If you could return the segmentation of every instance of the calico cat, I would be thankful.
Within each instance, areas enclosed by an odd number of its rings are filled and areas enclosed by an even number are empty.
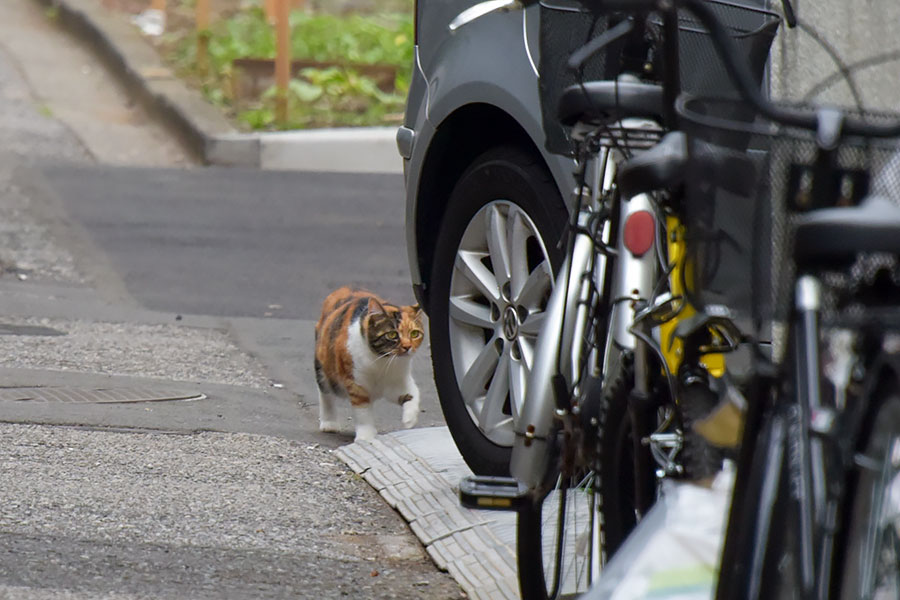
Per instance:
[[[396,306],[386,302],[371,292],[342,287],[329,295],[324,301],[321,316],[316,325],[315,372],[319,391],[320,431],[335,432],[340,430],[335,410],[335,400],[339,397],[349,399],[352,406],[357,440],[370,440],[377,434],[371,405],[374,400],[382,398],[399,403],[402,407],[402,424],[409,429],[417,423],[420,401],[419,392],[410,371],[412,355],[423,341],[422,310],[417,306]]]

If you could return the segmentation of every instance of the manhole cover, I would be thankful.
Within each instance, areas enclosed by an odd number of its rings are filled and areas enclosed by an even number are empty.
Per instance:
[[[16,325],[0,323],[0,335],[29,336],[60,336],[67,335],[66,332],[48,327],[43,326],[21,325]]]
[[[10,387],[0,388],[0,402],[77,403],[129,403],[200,400],[206,398],[205,394],[180,390],[153,388],[127,387],[105,388],[73,387],[66,386],[62,387]]]

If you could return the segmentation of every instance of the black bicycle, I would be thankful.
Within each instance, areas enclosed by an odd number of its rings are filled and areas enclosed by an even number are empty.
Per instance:
[[[687,134],[690,158],[684,198],[690,265],[684,294],[699,312],[735,315],[735,306],[720,304],[711,284],[721,277],[721,261],[741,229],[752,229],[744,276],[755,283],[749,316],[752,327],[741,333],[754,342],[736,479],[718,582],[717,598],[900,598],[900,140],[900,116],[807,105],[780,105],[764,98],[729,34],[702,0],[650,1],[598,1],[604,10],[656,10],[673,16],[679,6],[702,21],[742,96],[740,100],[681,96],[676,104],[680,129]],[[712,169],[708,160],[694,160],[707,155],[712,148],[719,157]],[[750,216],[739,224],[734,213]]]
[[[598,574],[604,559],[652,503],[659,478],[697,475],[689,451],[702,421],[708,441],[723,444],[739,434],[738,465],[717,592],[717,598],[897,598],[900,567],[900,369],[900,193],[900,116],[771,103],[760,91],[759,71],[746,67],[747,53],[736,49],[747,34],[725,26],[711,1],[697,0],[583,0],[588,12],[616,16],[573,63],[624,40],[627,57],[662,70],[655,83],[617,79],[574,84],[561,92],[561,113],[577,114],[572,131],[600,166],[575,198],[588,198],[590,205],[573,223],[568,262],[580,265],[559,286],[559,318],[542,332],[535,366],[511,468],[520,484],[463,490],[474,504],[500,501],[519,506],[520,579],[525,597],[553,598],[584,590]],[[676,60],[687,14],[689,26],[711,41],[740,97],[685,96]],[[623,228],[641,210],[651,215],[646,281],[617,293],[623,259],[640,255]],[[730,382],[709,357],[723,354],[729,365],[738,347],[749,352],[751,361],[740,383]],[[610,127],[635,116],[657,121],[658,128]],[[624,332],[633,343],[623,348],[615,336]],[[719,405],[701,418],[695,408]],[[669,357],[675,342],[681,344],[677,361]],[[639,210],[626,208],[641,197]]]

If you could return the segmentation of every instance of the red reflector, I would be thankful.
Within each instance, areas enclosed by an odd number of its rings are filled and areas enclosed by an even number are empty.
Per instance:
[[[633,213],[629,215],[626,221],[624,229],[624,243],[627,249],[636,257],[641,257],[652,248],[655,237],[655,220],[653,214],[648,211],[642,210]]]

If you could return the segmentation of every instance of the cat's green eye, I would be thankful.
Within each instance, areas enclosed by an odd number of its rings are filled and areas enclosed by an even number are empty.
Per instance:
[[[418,330],[412,330],[410,333],[410,338],[415,339],[421,336],[422,332]]]
[[[390,340],[394,340],[398,339],[399,335],[396,331],[391,331],[386,334],[386,338]]]

